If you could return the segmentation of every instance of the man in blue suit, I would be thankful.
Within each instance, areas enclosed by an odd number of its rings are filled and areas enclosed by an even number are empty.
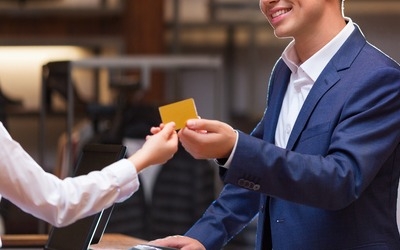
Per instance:
[[[367,42],[358,27],[348,18],[342,16],[342,0],[260,0],[260,8],[274,29],[277,37],[289,37],[294,38],[277,62],[270,79],[267,97],[267,107],[262,119],[250,135],[235,130],[227,124],[217,121],[201,119],[187,121],[187,127],[179,131],[179,138],[185,149],[198,159],[216,158],[221,166],[221,177],[226,184],[219,197],[208,209],[200,220],[183,236],[169,237],[151,242],[158,245],[176,247],[184,250],[205,249],[209,250],[220,249],[258,214],[258,223],[256,249],[293,250],[340,250],[344,249],[371,250],[400,250],[400,238],[396,221],[396,207],[400,168],[400,66]]]

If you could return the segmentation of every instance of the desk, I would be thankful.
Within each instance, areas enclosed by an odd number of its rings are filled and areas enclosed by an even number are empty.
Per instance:
[[[1,238],[3,246],[2,249],[13,248],[17,248],[17,247],[21,248],[39,246],[43,246],[47,243],[48,235],[46,234],[4,234],[6,235],[1,235]]]
[[[47,234],[23,234],[19,235],[2,235],[3,249],[11,249],[15,250],[20,249],[30,250],[43,249],[43,246],[46,244],[48,236]],[[126,250],[130,248],[135,245],[140,244],[146,243],[146,241],[136,238],[128,236],[121,234],[104,234],[101,240],[98,244],[91,245],[89,249],[98,250]]]
[[[90,248],[92,250],[126,250],[132,247],[133,246],[146,243],[146,241],[132,237],[120,234],[104,234],[100,242],[97,244],[91,245]]]
[[[151,71],[155,69],[162,70],[178,70],[182,69],[193,70],[211,70],[214,74],[214,85],[215,97],[213,101],[217,119],[221,119],[224,114],[223,81],[223,64],[221,56],[192,56],[186,55],[184,56],[166,55],[164,56],[131,56],[109,57],[95,57],[71,61],[69,68],[67,102],[67,153],[66,165],[71,169],[72,159],[72,144],[71,139],[74,120],[74,101],[72,79],[72,71],[77,68],[88,69],[103,69],[107,70],[118,69],[134,69],[139,70],[140,76],[140,81],[144,89],[148,89],[151,84]],[[44,125],[45,109],[42,107],[41,112],[40,137],[41,163],[44,163]]]

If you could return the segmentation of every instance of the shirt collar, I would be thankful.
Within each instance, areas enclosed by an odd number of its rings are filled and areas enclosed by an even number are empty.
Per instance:
[[[303,64],[299,65],[300,61],[294,48],[295,41],[293,40],[287,47],[284,51],[282,55],[283,60],[293,73],[296,73],[300,67],[314,82],[315,82],[325,67],[348,38],[355,29],[354,24],[350,18],[345,17],[347,24],[343,30],[327,44],[321,49],[306,61]]]

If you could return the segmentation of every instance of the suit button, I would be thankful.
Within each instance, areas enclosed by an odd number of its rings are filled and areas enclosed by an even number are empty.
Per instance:
[[[245,185],[245,180],[243,179],[239,179],[238,184],[239,186],[244,187]]]
[[[259,184],[255,184],[253,188],[253,190],[257,191],[260,190],[260,185]]]

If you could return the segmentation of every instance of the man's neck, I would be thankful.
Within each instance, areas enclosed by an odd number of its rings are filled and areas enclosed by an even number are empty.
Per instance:
[[[331,21],[329,19],[325,20],[326,24],[322,24],[318,26],[318,28],[308,33],[308,34],[304,33],[299,36],[294,38],[295,42],[295,50],[301,63],[307,60],[327,44],[336,36],[340,33],[346,25],[344,18],[342,18]]]

